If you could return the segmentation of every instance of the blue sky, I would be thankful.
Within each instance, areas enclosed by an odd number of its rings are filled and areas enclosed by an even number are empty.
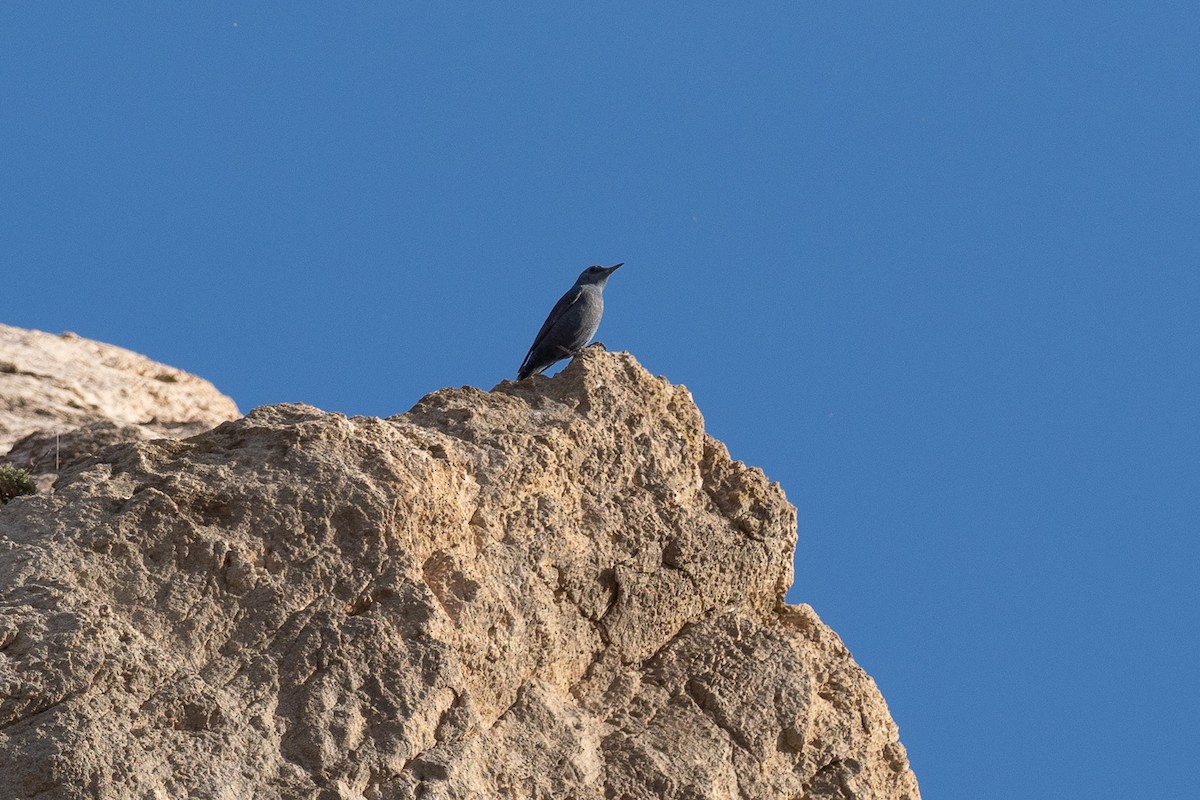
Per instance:
[[[243,408],[295,400],[346,413],[390,416],[443,385],[491,386],[514,373],[547,310],[587,264],[628,263],[610,282],[600,339],[692,391],[712,432],[782,485],[800,512],[794,600],[811,603],[882,686],[927,798],[1189,796],[1194,790],[1200,693],[1196,688],[1200,506],[1200,7],[1184,3],[824,4],[802,3],[536,4],[218,4],[189,7],[158,3],[0,6],[0,320],[112,342],[209,378]]]

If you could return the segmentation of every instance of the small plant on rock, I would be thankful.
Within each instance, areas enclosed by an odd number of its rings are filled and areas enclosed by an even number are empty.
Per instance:
[[[27,471],[8,464],[0,464],[0,505],[6,504],[10,500],[18,496],[35,494],[37,489],[35,481]]]

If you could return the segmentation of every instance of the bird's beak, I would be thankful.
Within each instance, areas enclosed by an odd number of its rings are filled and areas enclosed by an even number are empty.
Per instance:
[[[615,265],[606,268],[609,275],[620,267],[623,266],[624,262],[622,262]]]

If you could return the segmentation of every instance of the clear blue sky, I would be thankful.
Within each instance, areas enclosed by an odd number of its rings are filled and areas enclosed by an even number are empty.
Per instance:
[[[600,339],[693,391],[713,433],[783,486],[800,511],[796,585],[788,597],[812,604],[884,690],[927,798],[1192,796],[1196,781],[1200,598],[1200,10],[1195,3],[696,3],[591,5],[551,3],[273,3],[0,5],[0,320],[113,342],[207,377],[243,407],[293,400],[354,414],[392,415],[443,385],[490,386],[513,375],[547,310],[585,265],[628,262],[610,281]]]

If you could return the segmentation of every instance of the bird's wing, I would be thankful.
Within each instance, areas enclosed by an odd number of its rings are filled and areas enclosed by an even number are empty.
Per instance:
[[[582,287],[575,286],[560,298],[550,313],[537,334],[533,343],[530,348],[522,365],[522,369],[530,357],[538,348],[548,332],[561,317],[566,310],[580,299],[582,295]]]

